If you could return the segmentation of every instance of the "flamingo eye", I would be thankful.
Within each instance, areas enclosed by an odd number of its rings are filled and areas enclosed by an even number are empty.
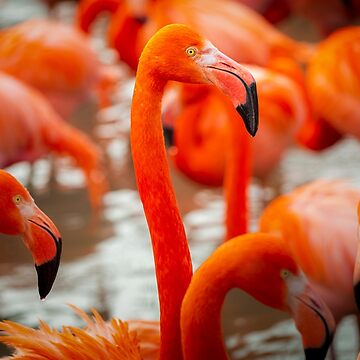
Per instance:
[[[282,279],[286,279],[290,276],[291,272],[287,269],[283,269],[280,271],[280,275]]]
[[[196,55],[197,51],[197,49],[193,47],[190,47],[186,49],[186,52],[187,56],[192,57],[194,57]]]
[[[14,203],[17,205],[21,203],[22,199],[21,195],[15,195],[13,198]]]

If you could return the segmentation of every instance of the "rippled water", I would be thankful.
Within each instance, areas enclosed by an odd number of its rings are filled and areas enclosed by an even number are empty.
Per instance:
[[[129,106],[133,80],[122,83],[117,96],[117,104],[96,116],[95,108],[89,104],[81,108],[73,116],[74,121],[82,126],[100,145],[106,154],[108,175],[112,189],[106,194],[104,211],[97,218],[91,212],[81,173],[66,160],[56,161],[54,177],[49,159],[39,160],[35,165],[30,176],[29,164],[21,163],[7,169],[28,186],[38,204],[57,224],[63,236],[63,256],[59,274],[52,291],[44,303],[37,296],[35,271],[30,256],[19,239],[0,235],[0,317],[15,320],[35,327],[40,318],[57,327],[63,324],[81,324],[65,304],[72,303],[86,309],[96,307],[107,317],[158,319],[158,305],[151,247],[142,207],[137,194],[129,151],[128,133]],[[240,291],[233,291],[228,295],[223,311],[223,325],[228,347],[233,359],[303,359],[299,336],[290,320],[282,313],[266,308]],[[195,268],[206,258],[221,241],[224,231],[222,222],[223,202],[220,190],[207,189],[193,183],[172,170],[173,179],[188,235]],[[325,153],[314,155],[299,149],[289,151],[279,170],[281,177],[281,192],[288,191],[305,182],[321,177],[342,177],[360,186],[360,144],[349,138]],[[355,336],[355,319],[349,318],[344,321],[337,334],[336,347],[341,360],[355,359],[357,340]],[[263,207],[264,199],[272,196],[276,192],[272,186],[264,190],[253,182],[250,193],[253,211],[252,228],[256,230],[256,220]],[[10,19],[2,11],[0,19],[0,24]],[[35,7],[28,6],[31,12]]]

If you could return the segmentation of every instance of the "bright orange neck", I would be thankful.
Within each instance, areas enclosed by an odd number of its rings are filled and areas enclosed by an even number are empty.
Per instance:
[[[220,247],[204,262],[194,275],[185,297],[183,301],[181,315],[181,324],[183,351],[184,359],[189,360],[210,359],[223,360],[228,360],[223,340],[223,336],[221,328],[221,310],[227,292],[234,286],[233,275],[241,260],[234,258],[232,247],[233,239]]]
[[[165,83],[153,78],[142,65],[140,60],[136,81],[131,113],[131,138],[132,154],[139,193],[142,201],[151,236],[156,270],[160,307],[161,346],[160,353],[160,359],[182,359],[180,332],[180,309],[183,298],[192,276],[191,260],[183,225],[176,202],[175,195],[171,183],[167,161],[160,116],[161,100]]]
[[[251,176],[252,156],[251,140],[245,129],[240,117],[235,111],[231,103],[228,101],[227,108],[229,121],[227,138],[228,142],[224,180],[224,185],[226,209],[225,221],[226,223],[226,235],[225,240],[228,240],[236,236],[247,233],[248,221],[248,208],[247,191]]]
[[[214,359],[219,360],[228,360],[221,328],[221,310],[226,294],[233,288],[241,289],[266,305],[279,309],[283,308],[283,297],[287,293],[281,294],[279,286],[276,282],[277,276],[273,277],[276,281],[269,281],[265,282],[261,280],[265,274],[274,270],[267,263],[269,257],[286,257],[286,243],[280,238],[272,235],[261,233],[243,235],[228,241],[217,248],[214,252],[200,267],[195,273],[182,303],[181,316],[181,325],[182,343],[184,360]]]

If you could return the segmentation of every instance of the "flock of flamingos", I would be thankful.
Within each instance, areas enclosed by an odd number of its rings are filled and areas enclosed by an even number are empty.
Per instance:
[[[360,139],[360,27],[343,25],[360,9],[355,1],[294,1],[322,32],[324,39],[315,44],[295,41],[282,33],[269,22],[297,10],[284,1],[255,1],[258,11],[262,4],[277,3],[272,7],[263,7],[262,15],[237,1],[205,0],[150,0],[141,2],[121,0],[83,0],[77,6],[77,27],[48,20],[29,20],[0,31],[0,167],[4,168],[19,161],[32,162],[49,153],[70,156],[85,174],[91,206],[98,210],[108,186],[102,167],[102,152],[87,136],[64,120],[80,104],[90,97],[96,97],[100,107],[111,105],[111,95],[119,80],[116,65],[103,65],[89,45],[88,33],[97,16],[105,10],[111,14],[107,35],[108,44],[137,75],[131,110],[131,149],[137,184],[151,236],[156,272],[160,310],[159,323],[113,319],[106,323],[94,309],[92,318],[77,308],[73,309],[88,323],[85,329],[66,326],[56,331],[42,322],[38,331],[10,321],[0,322],[0,341],[16,349],[10,359],[110,359],[217,360],[228,359],[221,330],[220,315],[225,296],[231,288],[240,288],[264,304],[290,313],[301,336],[306,360],[325,359],[335,334],[336,325],[348,314],[360,315],[360,253],[357,261],[358,225],[360,190],[340,180],[319,179],[271,201],[259,219],[259,232],[248,233],[247,187],[252,176],[265,180],[281,160],[287,149],[295,144],[320,152],[348,135]],[[55,225],[36,205],[28,191],[8,172],[0,169],[0,233],[20,235],[33,257],[37,273],[40,298],[44,299],[50,292],[58,271],[62,248],[61,237]],[[186,236],[169,174],[168,159],[182,172],[194,181],[211,186],[224,186],[226,209],[226,235],[224,241],[194,274]],[[165,147],[163,127],[168,131],[171,147],[168,153]]]

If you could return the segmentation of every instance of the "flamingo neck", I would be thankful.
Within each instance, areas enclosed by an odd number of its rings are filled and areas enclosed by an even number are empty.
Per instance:
[[[235,111],[231,103],[226,99],[227,103],[227,108],[229,123],[227,136],[228,142],[224,180],[224,185],[226,209],[225,215],[226,231],[226,235],[225,240],[228,240],[236,236],[247,233],[248,224],[248,210],[247,189],[250,181],[251,173],[251,166],[252,150],[249,136],[246,132],[239,116]]]
[[[134,166],[138,189],[145,213],[151,237],[154,257],[160,307],[160,324],[161,336],[160,359],[182,359],[180,332],[180,311],[183,298],[191,279],[192,273],[191,259],[183,225],[177,205],[174,192],[170,178],[161,124],[161,100],[165,83],[157,80],[143,68],[140,62],[136,80],[131,112],[131,143]]]
[[[221,309],[223,305],[226,294],[234,287],[239,285],[239,281],[234,279],[238,265],[242,261],[233,255],[232,244],[233,240],[222,245],[212,256],[209,257],[195,273],[182,304],[181,317],[182,342],[184,359],[189,360],[208,359],[225,360],[229,359],[226,353],[221,326]],[[228,248],[225,252],[222,250]],[[219,257],[219,250],[221,253]]]

